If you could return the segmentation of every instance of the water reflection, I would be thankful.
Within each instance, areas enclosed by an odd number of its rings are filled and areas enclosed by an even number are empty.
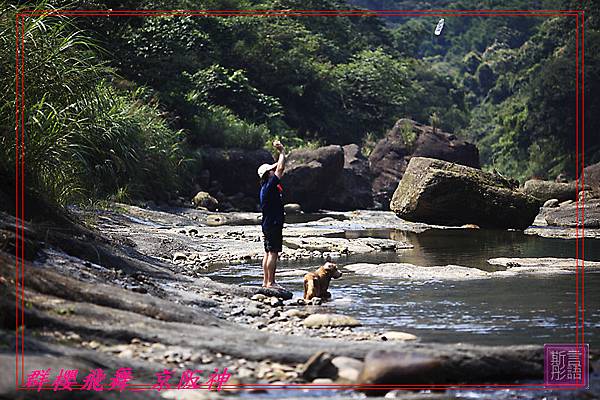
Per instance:
[[[366,230],[346,231],[343,236],[349,239],[354,239],[362,237],[372,237],[389,239],[411,243],[415,248],[399,252],[395,258],[393,254],[378,254],[371,258],[375,260],[379,257],[382,262],[404,262],[422,266],[453,265],[469,266],[491,271],[496,269],[487,263],[488,259],[500,257],[543,257],[576,258],[576,241],[542,237],[531,235],[526,235],[519,231],[480,229],[432,229],[419,234],[391,229]],[[585,243],[585,260],[594,261],[600,261],[600,246],[597,240],[587,239]]]

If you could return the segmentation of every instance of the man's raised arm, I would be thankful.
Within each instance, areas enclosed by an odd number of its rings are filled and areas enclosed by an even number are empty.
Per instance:
[[[275,141],[274,140],[273,145],[279,152],[279,157],[276,166],[275,174],[279,179],[283,176],[285,168],[285,160],[286,162],[285,150],[283,146],[280,141]]]

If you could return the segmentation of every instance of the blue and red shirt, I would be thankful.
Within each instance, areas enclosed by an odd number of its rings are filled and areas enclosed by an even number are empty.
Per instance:
[[[282,228],[284,223],[284,210],[282,196],[282,187],[280,183],[280,179],[275,175],[273,175],[261,186],[260,193],[260,205],[262,213],[262,226],[263,230],[276,227]]]

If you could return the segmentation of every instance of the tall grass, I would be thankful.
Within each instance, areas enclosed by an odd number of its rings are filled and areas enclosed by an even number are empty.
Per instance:
[[[241,119],[226,107],[212,105],[196,115],[192,119],[193,127],[189,135],[190,139],[195,143],[207,144],[218,147],[236,147],[248,149],[254,149],[262,147],[269,138],[270,134],[268,127],[264,124],[255,124]]]
[[[164,199],[180,188],[185,162],[182,146],[182,132],[171,129],[159,109],[142,101],[141,89],[131,92],[118,91],[110,83],[115,76],[114,72],[96,57],[103,50],[88,35],[77,29],[69,19],[57,17],[30,17],[25,20],[25,111],[24,115],[26,182],[28,188],[59,204],[84,201],[90,198],[104,198],[112,195]],[[2,7],[4,11],[0,20],[0,130],[0,168],[9,171],[14,167],[14,125],[15,29],[14,18],[17,8]],[[49,8],[45,1],[38,7]]]

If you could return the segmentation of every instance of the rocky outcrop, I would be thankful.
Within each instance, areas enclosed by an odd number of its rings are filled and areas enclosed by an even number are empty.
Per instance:
[[[336,145],[322,147],[314,150],[302,149],[292,151],[288,156],[285,174],[282,181],[284,188],[284,201],[298,204],[301,210],[309,212],[320,209],[343,210],[365,209],[373,206],[373,200],[371,190],[371,175],[368,160],[362,155],[358,145],[352,144],[341,147]],[[198,187],[210,192],[221,204],[219,208],[227,211],[233,209],[252,211],[257,209],[259,187],[256,172],[257,167],[263,163],[273,163],[274,159],[268,151],[264,150],[247,151],[234,149],[230,150],[209,148],[203,151],[203,165],[205,169],[198,176]]]
[[[362,154],[359,146],[355,144],[350,144],[343,147],[344,155],[344,166],[340,177],[334,184],[333,195],[327,198],[325,208],[333,210],[344,210],[365,209],[373,207],[373,198],[371,189],[372,179],[368,161]]]
[[[437,266],[430,266],[424,267],[406,263],[385,263],[379,264],[359,263],[344,266],[344,269],[349,270],[357,274],[399,279],[403,280],[414,281],[445,280],[443,281],[488,279],[493,276],[491,273],[479,269],[455,265]]]
[[[312,150],[295,150],[290,153],[287,160],[285,174],[282,179],[284,190],[284,202],[289,203],[298,203],[304,211],[315,211],[325,207],[329,198],[336,195],[334,183],[340,179],[344,166],[344,151],[340,146],[332,145]]]
[[[479,168],[479,154],[477,149],[474,145],[456,137],[455,135],[438,130],[434,133],[433,128],[408,119],[400,119],[382,140],[378,142],[369,158],[370,165],[373,176],[373,192],[376,200],[386,208],[393,194],[407,167],[411,157],[429,157],[448,161],[472,167]]]
[[[531,225],[539,210],[540,205],[538,200],[517,190],[511,182],[500,176],[484,172],[478,169],[430,158],[413,157],[394,194],[390,208],[401,218],[409,220],[435,224],[458,225],[473,223],[481,227],[511,228],[524,229]]]
[[[286,237],[282,240],[285,247],[295,250],[302,250],[312,252],[316,251],[324,254],[328,254],[334,258],[338,258],[341,254],[345,255],[354,254],[363,254],[367,253],[389,251],[394,252],[403,249],[411,248],[414,246],[404,241],[378,238],[358,238],[354,239],[319,237]]]
[[[560,202],[568,200],[575,200],[577,196],[577,187],[575,182],[569,183],[561,183],[550,181],[536,180],[532,179],[525,182],[523,192],[538,199],[543,202],[552,199],[556,199]]]
[[[379,141],[373,150],[369,157],[370,166],[373,177],[373,182],[372,187],[374,200],[382,205],[384,209],[387,209],[392,195],[408,164],[411,153],[404,142],[398,135],[394,135],[392,129],[387,136]]]
[[[208,148],[202,150],[202,165],[204,169],[200,174],[199,185],[201,189],[208,191],[225,205],[230,204],[233,208],[249,211],[255,211],[258,203],[258,195],[259,185],[256,170],[262,163],[275,163],[272,154],[264,149],[253,150],[237,149],[224,149]]]
[[[558,207],[546,208],[542,209],[541,214],[550,226],[571,227],[600,228],[600,199],[590,199],[578,204],[577,203],[563,204]]]
[[[489,265],[505,267],[496,271],[489,272],[476,268],[456,265],[436,266],[421,266],[405,263],[384,263],[380,264],[360,263],[345,265],[344,269],[360,275],[367,275],[409,281],[458,281],[477,280],[497,278],[513,278],[519,275],[554,275],[575,273],[578,265],[580,266],[585,262],[586,270],[592,270],[596,271],[600,269],[600,262],[588,261],[566,258],[497,258],[488,260]]]
[[[587,270],[600,271],[600,262],[569,258],[541,257],[543,258],[508,258],[502,257],[500,258],[494,258],[487,261],[490,265],[497,265],[506,267],[508,271],[515,273],[528,274],[550,274],[575,272],[584,265]]]

